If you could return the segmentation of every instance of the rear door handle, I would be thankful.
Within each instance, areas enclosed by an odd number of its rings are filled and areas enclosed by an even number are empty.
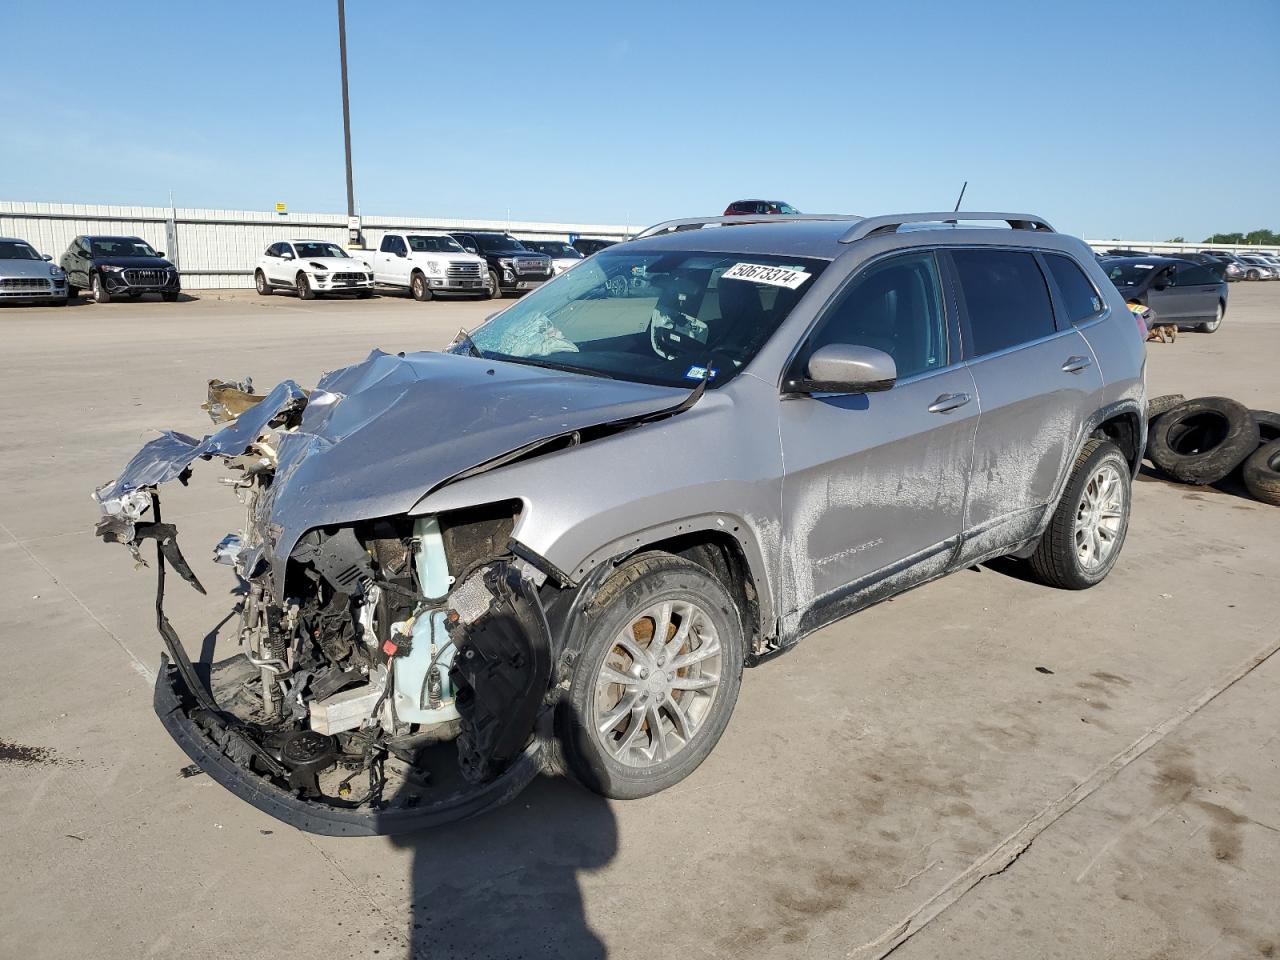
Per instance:
[[[1092,362],[1091,358],[1083,356],[1071,356],[1063,364],[1061,368],[1064,372],[1075,373],[1079,373],[1091,366]]]
[[[964,393],[944,394],[940,396],[927,408],[930,413],[948,413],[969,403],[971,399],[969,395]]]

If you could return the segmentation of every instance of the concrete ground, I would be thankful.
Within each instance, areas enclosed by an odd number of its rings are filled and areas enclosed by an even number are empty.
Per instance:
[[[267,818],[203,776],[183,776],[187,761],[151,713],[151,681],[162,645],[153,627],[151,573],[133,570],[125,551],[94,541],[91,488],[111,478],[155,427],[205,433],[204,380],[252,374],[260,386],[290,375],[304,384],[379,347],[389,351],[436,347],[493,309],[486,303],[344,302],[199,292],[193,302],[0,310],[0,479],[8,493],[0,504],[0,655],[0,956],[17,958],[534,957],[879,957],[924,958],[1249,958],[1280,952],[1280,661],[1276,611],[1280,569],[1280,511],[1233,492],[1140,478],[1126,550],[1112,577],[1090,592],[1057,592],[1026,582],[1005,566],[962,572],[822,630],[789,655],[747,674],[733,724],[710,759],[679,787],[647,800],[611,804],[560,780],[540,780],[508,808],[437,832],[395,840],[314,838]],[[1280,284],[1236,284],[1221,332],[1149,345],[1151,392],[1231,395],[1253,406],[1280,410]],[[214,465],[198,465],[191,487],[166,492],[166,518],[175,522],[209,597],[175,585],[169,612],[194,653],[232,605],[230,572],[211,565],[208,549],[240,516]]]

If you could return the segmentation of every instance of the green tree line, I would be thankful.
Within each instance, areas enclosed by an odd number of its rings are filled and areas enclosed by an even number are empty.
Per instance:
[[[1232,233],[1216,233],[1205,239],[1204,243],[1225,244],[1241,244],[1280,245],[1280,233],[1265,229],[1258,229],[1245,233],[1236,232]]]

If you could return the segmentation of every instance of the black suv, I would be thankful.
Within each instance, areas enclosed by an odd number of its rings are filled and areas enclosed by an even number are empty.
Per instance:
[[[108,303],[115,297],[125,296],[136,298],[146,293],[159,293],[165,301],[177,301],[181,290],[179,274],[174,265],[141,238],[128,236],[76,236],[61,258],[60,263],[67,276],[68,295],[74,298],[82,288],[88,290],[96,303]]]
[[[552,276],[552,261],[549,256],[529,250],[519,240],[507,233],[499,232],[456,232],[450,234],[466,251],[483,257],[488,265],[489,291],[492,297],[522,293],[539,286]]]

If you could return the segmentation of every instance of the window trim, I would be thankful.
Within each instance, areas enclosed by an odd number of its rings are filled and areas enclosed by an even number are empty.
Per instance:
[[[783,396],[789,396],[785,386],[790,380],[799,379],[795,374],[801,351],[852,285],[860,280],[868,270],[888,260],[900,257],[927,254],[934,258],[943,316],[947,357],[943,365],[896,379],[893,387],[963,365],[964,359],[960,346],[958,320],[955,301],[948,293],[946,270],[949,265],[949,257],[945,264],[939,254],[942,248],[932,245],[891,250],[865,261],[849,274],[818,308],[808,326],[793,345],[783,366],[778,386]]]
[[[1041,248],[1011,245],[973,245],[954,244],[939,247],[939,253],[945,256],[949,269],[949,281],[954,284],[954,294],[963,343],[972,341],[972,329],[966,301],[957,266],[951,256],[951,252],[957,250],[968,251],[972,250],[1010,252],[1029,255],[1039,271],[1049,302],[1053,329],[1051,333],[1027,340],[990,352],[968,356],[961,350],[961,362],[971,363],[1002,355],[1075,332],[1077,327],[1068,323],[1065,328],[1059,325],[1054,295],[1055,289],[1050,280],[1046,266],[1040,260]]]
[[[1068,254],[1058,251],[1038,250],[1037,253],[1042,261],[1042,273],[1050,280],[1051,298],[1055,305],[1055,319],[1059,313],[1059,304],[1061,315],[1067,322],[1067,326],[1059,329],[1079,328],[1090,325],[1109,314],[1110,308],[1106,298],[1101,292],[1084,267]],[[1088,316],[1080,320],[1071,320],[1066,307],[1066,300],[1048,261],[1048,256],[1061,256],[1076,267],[1089,284],[1101,304],[1101,308]]]

